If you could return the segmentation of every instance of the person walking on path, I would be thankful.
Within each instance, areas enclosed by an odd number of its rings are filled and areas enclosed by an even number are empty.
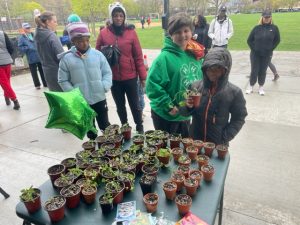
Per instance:
[[[207,54],[207,53],[211,47],[211,40],[208,35],[209,25],[207,22],[205,17],[201,15],[197,15],[199,16],[195,17],[193,23],[195,27],[193,34],[193,39],[205,47],[205,54]]]
[[[101,49],[111,45],[117,47],[120,51],[120,55],[117,64],[111,66],[113,74],[113,85],[111,91],[117,108],[117,112],[122,124],[128,123],[127,113],[125,105],[126,103],[125,96],[126,94],[136,127],[136,131],[140,133],[144,132],[142,116],[142,110],[139,105],[137,85],[137,77],[139,77],[141,84],[144,88],[147,74],[144,64],[142,51],[138,37],[133,27],[131,26],[127,26],[125,22],[126,18],[126,12],[121,3],[117,2],[109,5],[109,15],[111,16],[112,24],[107,27],[102,29],[98,37],[96,45],[96,49],[101,51]]]
[[[10,105],[12,100],[14,104],[13,109],[18,110],[20,109],[20,105],[18,101],[15,93],[13,89],[12,88],[10,81],[11,73],[11,65],[13,62],[11,55],[12,55],[14,50],[12,45],[7,35],[7,34],[2,31],[0,31],[0,84],[4,92],[4,94],[6,105]]]
[[[272,19],[272,14],[270,10],[267,9],[263,11],[262,16],[259,22],[259,24],[254,27],[250,33],[247,42],[251,50],[250,55],[251,68],[250,79],[250,86],[246,89],[246,94],[250,94],[253,93],[253,88],[258,80],[259,88],[258,94],[262,96],[266,94],[263,88],[265,82],[266,76],[266,72],[271,60],[273,53],[274,49],[277,47],[280,42],[280,35],[279,30],[277,26],[273,24]]]
[[[185,137],[189,136],[190,116],[183,116],[178,113],[178,109],[181,104],[184,103],[186,92],[191,83],[197,80],[202,80],[202,75],[201,66],[203,61],[201,58],[204,54],[204,50],[197,42],[193,41],[194,45],[191,46],[192,33],[193,25],[189,16],[182,13],[178,13],[171,17],[168,24],[168,32],[169,36],[164,38],[164,46],[159,56],[154,61],[149,70],[146,85],[146,93],[150,101],[152,118],[154,127],[157,130],[162,130],[171,133],[178,133]]]
[[[144,29],[145,19],[144,15],[141,19],[141,22],[140,20],[142,27],[142,29]]]
[[[217,17],[212,20],[209,28],[208,35],[212,40],[212,47],[222,47],[227,48],[229,39],[233,36],[233,25],[231,20],[226,14],[227,10],[226,6],[221,6],[218,13]]]
[[[35,35],[34,39],[36,43],[39,56],[41,61],[44,74],[48,87],[50,91],[54,91],[63,92],[57,81],[59,62],[57,55],[65,51],[64,50],[59,39],[55,33],[57,25],[57,22],[55,14],[46,11],[39,15],[35,17],[35,19],[37,26]]]
[[[34,36],[32,32],[31,31],[31,27],[29,23],[23,23],[22,26],[24,32],[19,38],[18,45],[19,51],[25,54],[29,65],[29,67],[33,81],[34,85],[36,89],[40,89],[41,85],[38,75],[37,69],[39,72],[42,83],[44,87],[48,87],[47,86],[46,80],[45,80],[43,71],[34,41]]]
[[[109,91],[112,85],[112,73],[109,65],[104,55],[100,52],[90,47],[90,34],[87,25],[81,22],[70,23],[67,27],[70,39],[74,45],[70,50],[59,55],[60,59],[58,77],[58,83],[64,91],[69,91],[78,87],[86,100],[92,108],[97,114],[96,118],[99,128],[103,131],[110,125],[108,117],[108,110],[105,93]],[[90,130],[87,134],[88,138],[93,140],[98,136]]]
[[[229,82],[229,75],[232,63],[232,59],[228,50],[223,48],[213,48],[205,57],[202,67],[202,69],[204,76],[202,81],[197,81],[192,84],[191,89],[197,89],[201,94],[201,98],[199,108],[194,108],[193,102],[193,98],[188,98],[186,102],[186,107],[179,108],[182,115],[193,115],[190,133],[190,135],[193,139],[202,140],[206,142],[212,142],[218,145],[222,144],[228,146],[230,141],[238,134],[245,122],[245,119],[247,115],[246,102],[244,98],[242,90],[240,88]]]

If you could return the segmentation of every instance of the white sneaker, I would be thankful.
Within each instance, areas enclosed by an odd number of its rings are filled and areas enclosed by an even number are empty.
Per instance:
[[[249,94],[253,93],[253,86],[249,87],[246,91],[246,94]]]
[[[259,88],[259,92],[258,90],[259,95],[264,96],[265,94],[265,93],[262,86],[260,87]]]

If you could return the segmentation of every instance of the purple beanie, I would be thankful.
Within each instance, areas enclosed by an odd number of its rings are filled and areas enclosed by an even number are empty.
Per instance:
[[[82,22],[75,22],[67,25],[67,29],[69,36],[71,40],[76,37],[90,36],[90,33],[87,24],[86,24]]]

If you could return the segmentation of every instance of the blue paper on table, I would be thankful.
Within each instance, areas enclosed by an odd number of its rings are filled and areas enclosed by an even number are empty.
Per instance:
[[[117,209],[116,221],[130,221],[136,218],[136,201],[131,201],[129,202],[125,202],[118,204]]]

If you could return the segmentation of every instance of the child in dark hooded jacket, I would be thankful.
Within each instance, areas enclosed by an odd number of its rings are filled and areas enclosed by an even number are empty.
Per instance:
[[[194,82],[190,88],[201,93],[200,107],[196,108],[193,107],[193,98],[188,97],[186,101],[186,106],[180,109],[180,113],[183,115],[192,115],[192,124],[190,132],[190,136],[195,139],[215,143],[216,145],[223,144],[228,146],[229,142],[235,137],[242,127],[245,122],[245,118],[247,115],[246,103],[241,89],[228,81],[229,74],[231,69],[232,61],[229,51],[223,48],[212,48],[205,57],[202,67],[202,70],[204,75],[203,80]]]

